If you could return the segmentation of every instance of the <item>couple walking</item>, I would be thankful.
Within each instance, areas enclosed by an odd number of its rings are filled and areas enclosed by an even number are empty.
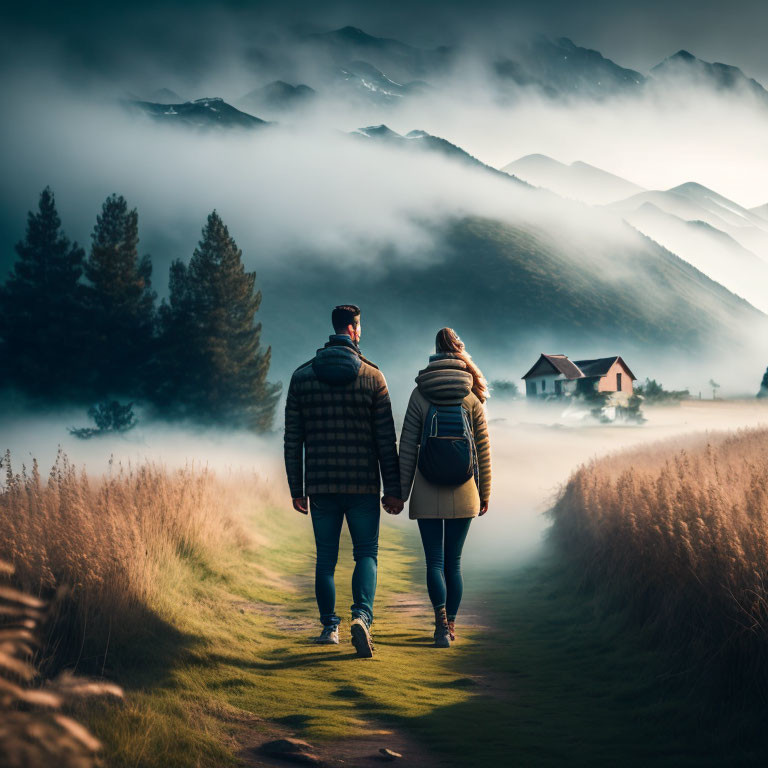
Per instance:
[[[317,549],[315,589],[323,629],[316,643],[338,644],[340,619],[335,612],[335,572],[342,526],[345,518],[352,538],[354,562],[351,637],[358,656],[369,657],[374,653],[371,632],[376,584],[380,510],[379,493],[383,483],[382,505],[389,514],[399,515],[410,495],[409,517],[418,522],[426,560],[428,593],[435,611],[434,645],[447,648],[455,637],[455,621],[462,595],[461,553],[472,519],[487,512],[491,484],[490,450],[484,406],[487,395],[486,382],[454,331],[445,327],[437,333],[435,353],[418,376],[405,415],[398,456],[395,427],[385,378],[379,369],[360,353],[360,308],[345,304],[332,310],[334,334],[313,359],[295,370],[288,389],[285,413],[285,465],[294,509],[311,516]]]

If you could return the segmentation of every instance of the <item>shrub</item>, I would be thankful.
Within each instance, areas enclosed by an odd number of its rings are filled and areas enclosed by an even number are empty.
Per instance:
[[[137,421],[132,409],[133,403],[122,405],[117,401],[104,401],[88,408],[88,414],[95,423],[97,427],[72,428],[68,430],[71,434],[81,439],[87,439],[94,436],[111,433],[124,432],[136,426]]]
[[[516,399],[520,394],[518,385],[514,381],[498,379],[491,382],[491,388],[493,396],[500,399]]]
[[[677,404],[682,400],[688,399],[691,396],[689,390],[665,390],[662,385],[655,380],[646,378],[644,384],[637,384],[634,389],[635,394],[642,396],[648,404]]]

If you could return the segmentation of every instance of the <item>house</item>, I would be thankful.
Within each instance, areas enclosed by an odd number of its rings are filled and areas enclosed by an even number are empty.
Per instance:
[[[563,354],[551,355],[541,353],[539,359],[522,378],[526,383],[526,396],[531,397],[569,396],[594,392],[618,393],[621,398],[628,398],[632,395],[635,376],[620,356],[572,361]]]

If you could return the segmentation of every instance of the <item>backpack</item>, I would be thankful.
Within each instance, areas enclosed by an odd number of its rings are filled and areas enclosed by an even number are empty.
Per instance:
[[[478,483],[478,469],[475,445],[468,411],[460,405],[437,405],[431,404],[424,422],[418,460],[418,468],[425,479],[433,484],[447,486],[456,486],[461,485],[474,476]]]

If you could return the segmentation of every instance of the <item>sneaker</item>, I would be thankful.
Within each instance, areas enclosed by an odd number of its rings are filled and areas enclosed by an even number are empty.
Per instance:
[[[372,658],[374,648],[369,628],[364,619],[358,617],[353,619],[350,629],[351,633],[351,641],[355,648],[356,652],[359,657],[368,658]]]
[[[451,641],[455,641],[456,637],[455,632],[455,621],[453,620],[448,620],[448,626],[450,639]]]
[[[328,626],[323,628],[321,634],[312,640],[317,644],[339,644],[339,632],[337,626]]]
[[[450,634],[449,625],[446,616],[445,607],[435,609],[435,618],[434,643],[435,647],[442,648],[450,647]]]

